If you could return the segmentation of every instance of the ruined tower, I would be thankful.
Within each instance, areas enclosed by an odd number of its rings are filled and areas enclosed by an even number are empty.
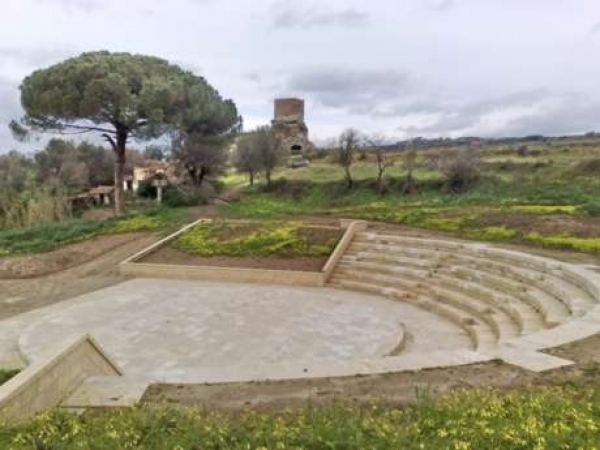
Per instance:
[[[275,107],[274,118],[272,122],[272,127],[275,134],[282,141],[283,145],[287,146],[292,153],[301,153],[309,149],[312,145],[309,140],[308,135],[308,129],[304,121],[304,100],[295,98],[275,99]]]

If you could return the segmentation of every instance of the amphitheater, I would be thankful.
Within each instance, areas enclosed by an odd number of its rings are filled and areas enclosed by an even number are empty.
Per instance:
[[[81,382],[61,404],[71,407],[108,406],[137,402],[151,383],[220,383],[376,374],[455,366],[497,360],[533,371],[544,371],[572,364],[542,351],[600,333],[600,274],[592,268],[481,243],[414,237],[373,224],[353,222],[329,262],[329,272],[323,275],[323,286],[307,286],[294,282],[292,275],[271,271],[257,283],[239,283],[234,279],[194,280],[184,271],[175,279],[141,278],[1,322],[0,359],[22,359],[32,365],[44,360],[59,340],[90,333],[114,362],[118,376],[82,376]]]

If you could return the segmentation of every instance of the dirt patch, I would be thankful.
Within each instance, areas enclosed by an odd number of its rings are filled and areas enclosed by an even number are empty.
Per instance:
[[[329,404],[340,400],[366,402],[380,401],[397,405],[413,404],[421,391],[436,396],[460,388],[481,388],[494,387],[501,390],[529,389],[541,386],[575,383],[587,384],[600,382],[600,335],[547,352],[575,361],[576,365],[539,374],[498,362],[493,362],[452,368],[379,375],[285,381],[204,385],[170,385],[160,384],[152,385],[145,395],[143,401],[151,404],[164,402],[207,407],[225,410],[237,410],[249,407],[267,411],[306,406],[307,401],[316,404]]]
[[[0,279],[0,320],[50,305],[90,292],[120,283],[126,279],[119,273],[119,263],[157,241],[159,237],[152,235],[128,235],[132,240],[121,244],[87,261],[65,270],[48,275],[29,279]]]
[[[113,235],[101,236],[81,242],[68,245],[47,253],[7,257],[0,257],[0,279],[30,278],[37,277],[64,270],[95,258],[113,249],[139,239],[143,234],[133,234]]]
[[[198,266],[254,268],[277,270],[286,270],[319,272],[323,267],[327,261],[328,257],[295,257],[291,258],[274,256],[252,257],[233,257],[225,256],[205,257],[197,256],[177,250],[168,246],[160,249],[140,261],[144,263]]]
[[[525,234],[532,232],[537,232],[543,235],[552,235],[568,233],[573,236],[585,238],[592,238],[600,236],[600,221],[580,216],[559,214],[547,215],[523,214],[484,214],[478,220],[483,226],[504,226],[519,230]]]

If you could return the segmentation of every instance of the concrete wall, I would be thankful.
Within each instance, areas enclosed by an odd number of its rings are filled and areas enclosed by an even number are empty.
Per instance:
[[[91,336],[86,335],[63,343],[0,387],[0,421],[4,420],[11,424],[25,421],[33,415],[37,413],[57,406],[69,395],[87,378],[91,376],[122,376],[122,371],[104,352]]]

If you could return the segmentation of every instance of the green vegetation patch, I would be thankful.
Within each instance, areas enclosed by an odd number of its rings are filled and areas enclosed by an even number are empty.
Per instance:
[[[600,401],[597,388],[563,387],[503,394],[489,390],[457,391],[436,401],[423,397],[416,406],[400,409],[376,405],[365,406],[342,404],[320,407],[307,407],[293,412],[271,413],[248,411],[231,414],[180,408],[137,408],[100,412],[78,416],[62,411],[41,415],[28,424],[12,428],[0,428],[0,448],[15,450],[50,449],[70,450],[79,449],[109,450],[120,449],[168,449],[191,450],[201,449],[260,450],[294,449],[336,450],[395,449],[475,449],[479,450],[516,449],[597,449],[600,430]]]
[[[273,255],[286,257],[301,256],[328,256],[334,249],[341,236],[342,232],[339,228],[309,225],[302,222],[287,222],[271,221],[240,223],[220,221],[207,224],[201,224],[189,230],[182,235],[172,244],[174,248],[192,254],[205,257],[218,256],[269,256]]]
[[[532,242],[547,248],[553,248],[574,250],[587,253],[600,253],[600,238],[583,238],[571,236],[567,234],[555,235],[542,235],[536,232],[531,232],[524,237],[527,241]]]
[[[101,235],[148,231],[168,231],[182,224],[187,218],[186,212],[182,210],[163,208],[143,212],[133,213],[126,216],[96,221],[79,219],[56,223],[42,224],[31,227],[19,229],[0,231],[0,256],[6,256],[33,253],[39,253],[51,251],[61,246],[90,239]]]
[[[12,378],[16,376],[16,375],[21,371],[17,369],[13,370],[10,370],[0,369],[0,385],[4,384]]]

